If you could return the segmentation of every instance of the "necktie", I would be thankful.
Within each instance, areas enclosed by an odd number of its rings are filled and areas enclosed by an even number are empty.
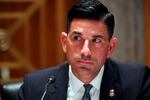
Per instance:
[[[89,95],[90,90],[92,87],[92,85],[90,84],[85,84],[83,85],[85,89],[85,90],[84,94],[82,98],[82,100],[91,100],[90,93]]]

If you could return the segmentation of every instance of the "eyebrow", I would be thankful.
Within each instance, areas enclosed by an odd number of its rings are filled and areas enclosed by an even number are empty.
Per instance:
[[[75,31],[72,32],[73,34],[82,35],[81,32]]]
[[[92,38],[100,38],[104,39],[104,37],[105,36],[101,35],[97,34],[99,35],[93,35]],[[82,37],[82,33],[78,31],[73,31],[72,33],[77,35],[81,35]]]
[[[95,38],[104,38],[104,36],[100,35],[95,35],[91,37]]]

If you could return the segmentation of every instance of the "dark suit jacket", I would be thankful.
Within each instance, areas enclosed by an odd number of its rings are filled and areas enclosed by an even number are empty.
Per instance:
[[[150,100],[150,71],[146,66],[140,65],[131,65],[123,63],[116,62],[109,59],[108,59],[105,64],[104,74],[103,77],[101,86],[100,99],[101,100]],[[49,77],[54,76],[55,76],[55,81],[51,82],[47,88],[47,92],[45,96],[44,100],[66,100],[67,96],[68,78],[68,64],[66,61],[65,63],[56,67],[47,69],[30,74],[26,75],[24,81],[24,83],[19,92],[19,96],[20,100],[40,100],[43,94],[45,89],[45,85],[47,84]],[[114,96],[110,96],[110,90],[113,89],[114,91]]]

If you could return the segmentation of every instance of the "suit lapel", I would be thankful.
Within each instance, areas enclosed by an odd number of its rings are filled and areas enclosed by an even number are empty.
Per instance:
[[[67,96],[68,81],[68,66],[70,66],[66,63],[64,64],[61,66],[60,66],[59,70],[57,70],[56,74],[54,76],[56,77],[56,81],[52,84],[51,83],[48,87],[47,93],[45,99],[46,100],[66,100]]]
[[[112,61],[109,59],[108,59],[105,64],[104,74],[103,77],[101,86],[100,95],[100,100],[122,100],[120,92],[121,90],[121,86],[119,74],[117,69],[117,65]]]

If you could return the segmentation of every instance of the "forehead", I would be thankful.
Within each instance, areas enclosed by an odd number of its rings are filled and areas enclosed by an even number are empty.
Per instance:
[[[96,35],[101,35],[109,37],[108,36],[108,32],[107,27],[104,22],[95,20],[81,19],[74,19],[71,23],[69,35],[70,34],[77,32],[81,33],[83,35],[87,35],[85,36],[89,35],[87,36]]]

